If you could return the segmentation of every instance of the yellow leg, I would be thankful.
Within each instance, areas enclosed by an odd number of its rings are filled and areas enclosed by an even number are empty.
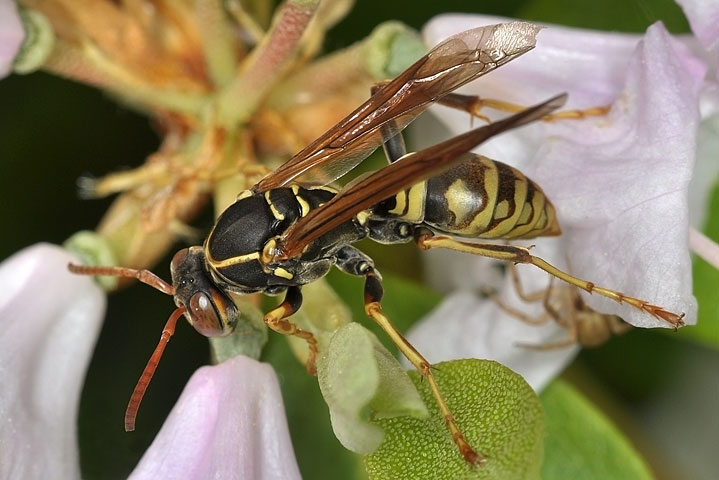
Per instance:
[[[285,319],[293,314],[300,308],[302,301],[301,293],[299,287],[290,287],[287,291],[285,299],[280,305],[266,314],[264,320],[268,327],[277,332],[286,335],[294,335],[307,341],[310,351],[306,365],[307,371],[314,376],[316,375],[316,358],[318,351],[317,341],[312,333],[298,328],[295,324]]]
[[[415,367],[427,382],[443,416],[445,422],[451,434],[453,440],[462,455],[469,464],[479,465],[485,458],[473,449],[459,428],[453,414],[447,405],[432,373],[432,366],[402,334],[395,328],[387,317],[383,314],[380,302],[383,290],[378,274],[370,267],[369,271],[365,272],[365,313],[380,326],[397,346],[401,352]]]
[[[476,96],[457,94],[448,94],[437,102],[441,104],[453,108],[465,111],[474,117],[481,119],[489,123],[490,119],[479,112],[484,108],[490,108],[511,113],[517,113],[526,109],[526,106],[516,104],[495,99],[483,98]],[[581,119],[593,116],[602,116],[607,114],[611,107],[609,106],[599,106],[578,110],[567,110],[558,112],[544,116],[541,120],[549,122],[561,119]]]
[[[458,251],[511,262],[531,264],[566,282],[576,286],[590,293],[597,293],[620,303],[626,303],[657,318],[666,322],[677,328],[683,325],[684,314],[677,314],[639,299],[627,296],[623,293],[595,285],[591,282],[577,278],[553,266],[541,258],[530,254],[529,249],[517,246],[475,243],[460,241],[448,236],[434,236],[424,233],[417,237],[417,244],[421,249],[440,248],[445,248]]]

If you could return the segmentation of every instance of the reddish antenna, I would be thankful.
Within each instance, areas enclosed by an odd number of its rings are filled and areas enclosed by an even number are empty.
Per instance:
[[[125,430],[129,432],[134,430],[137,413],[143,397],[152,378],[167,344],[174,333],[177,321],[186,311],[185,306],[180,306],[172,313],[163,330],[158,344],[135,387],[129,401],[125,415]],[[109,276],[134,278],[168,295],[175,296],[175,291],[174,287],[148,270],[140,270],[123,267],[109,266],[89,266],[77,265],[70,263],[67,268],[72,272],[77,274],[97,276]]]
[[[171,337],[174,333],[177,321],[186,311],[185,305],[179,307],[172,313],[163,329],[160,340],[141,375],[130,398],[125,415],[125,432],[134,431],[136,418],[141,402],[158,365],[161,357]]]

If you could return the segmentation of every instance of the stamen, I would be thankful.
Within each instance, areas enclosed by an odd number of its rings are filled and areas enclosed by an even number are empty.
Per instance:
[[[689,245],[691,250],[705,260],[710,264],[719,269],[719,245],[706,236],[702,233],[690,226],[689,235]]]

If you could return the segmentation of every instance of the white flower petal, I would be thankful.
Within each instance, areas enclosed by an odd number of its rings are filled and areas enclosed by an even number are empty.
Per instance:
[[[23,41],[25,34],[18,13],[15,1],[11,0],[0,0],[0,78],[4,77],[11,71],[14,58],[17,54]]]
[[[584,108],[618,101],[609,116],[589,121],[567,121],[533,126],[501,136],[481,148],[482,153],[519,167],[542,186],[557,207],[571,273],[603,285],[686,314],[688,323],[695,321],[695,303],[691,293],[690,267],[687,247],[686,192],[692,166],[698,121],[698,93],[705,71],[703,65],[659,26],[655,24],[647,33],[645,44],[637,48],[638,36],[605,34],[551,26],[539,34],[538,48],[467,87],[468,91],[488,97],[512,100],[528,105],[563,90],[579,100],[571,106]],[[479,16],[442,17],[428,24],[424,35],[431,41],[438,41],[453,30],[500,20]],[[604,312],[616,312],[638,326],[667,326],[642,313],[593,296],[589,304]],[[458,119],[450,118],[447,125],[456,132],[467,130],[467,117],[459,112]],[[533,252],[562,267],[565,257],[554,258],[537,248]],[[455,114],[444,109],[443,118]]]
[[[695,157],[696,134],[699,123],[699,93],[705,72],[703,65],[682,45],[670,37],[660,23],[649,28],[628,66],[626,84],[607,118],[596,122],[565,122],[561,133],[550,140],[536,157],[536,172],[530,174],[542,187],[555,204],[564,232],[565,246],[570,270],[578,276],[662,306],[671,311],[686,313],[685,321],[690,324],[696,322],[696,302],[692,295],[691,263],[688,251],[688,217],[687,192]],[[643,313],[593,295],[586,302],[601,312],[615,313],[636,326],[668,326]]]
[[[0,478],[45,479],[67,479],[80,478],[77,438],[77,408],[87,366],[104,316],[105,296],[90,277],[74,275],[67,270],[67,263],[77,260],[63,249],[51,245],[41,244],[26,249],[9,258],[0,267],[0,351]]]
[[[613,34],[553,26],[543,29],[538,35],[536,48],[463,88],[460,92],[530,106],[562,92],[570,92],[566,109],[589,108],[611,104],[615,99],[625,77],[627,64],[640,37],[636,35]],[[524,170],[529,164],[537,148],[545,141],[548,132],[559,127],[558,123],[550,125],[532,125],[495,138],[482,145],[480,153]],[[481,15],[441,15],[430,21],[422,31],[427,45],[434,45],[453,33],[482,25],[505,22],[510,19]],[[443,107],[435,107],[430,110],[456,133],[467,131],[470,123],[467,114]],[[497,116],[495,111],[488,109],[483,112],[493,118]]]
[[[699,117],[699,98],[705,66],[658,24],[650,27],[645,37],[591,32],[552,26],[540,33],[536,49],[466,87],[463,92],[530,106],[564,90],[571,96],[568,108],[585,108],[612,104],[610,115],[593,119],[536,124],[499,137],[481,147],[481,153],[522,169],[543,188],[557,208],[564,234],[557,239],[538,239],[523,243],[537,245],[531,252],[580,277],[685,314],[687,324],[696,322],[696,303],[691,292],[691,266],[688,250],[687,189],[693,166]],[[467,292],[455,294],[409,333],[410,340],[434,362],[451,358],[474,357],[498,360],[524,376],[538,390],[572,358],[575,348],[538,352],[516,347],[515,342],[543,344],[560,339],[568,333],[553,323],[537,328],[502,312],[493,301],[480,301]],[[428,277],[435,277],[438,269],[462,274],[458,283],[466,288],[480,288],[490,282],[480,280],[487,270],[482,260],[460,254],[443,256],[442,265],[428,268]],[[423,34],[431,45],[458,31],[503,20],[490,16],[442,16],[429,23]],[[598,296],[583,294],[587,303],[600,312],[615,313],[638,326],[669,326],[643,313]],[[532,266],[518,266],[525,293],[548,288],[550,277]],[[544,307],[519,300],[508,278],[500,296],[506,303],[535,317]],[[442,108],[432,110],[456,134],[468,129],[467,115]],[[466,273],[471,263],[477,271],[470,276]]]
[[[520,320],[503,312],[492,302],[479,299],[469,291],[458,291],[448,297],[418,325],[409,332],[408,339],[433,363],[452,359],[475,358],[496,360],[521,375],[538,392],[569,363],[577,351],[576,346],[548,351],[536,351],[517,345],[521,342],[533,345],[541,345],[562,339],[567,333],[552,322],[539,326],[529,326]],[[536,315],[542,314],[535,306],[525,306],[524,311]]]
[[[715,0],[676,0],[683,10],[695,35],[706,49],[711,51],[716,50],[719,46],[719,3]]]
[[[287,426],[279,385],[275,374],[270,366],[243,356],[238,356],[219,365],[201,368],[193,375],[159,433],[131,476],[132,480],[147,479],[205,479],[216,478],[225,480],[238,479],[255,479],[260,480],[300,478]]]

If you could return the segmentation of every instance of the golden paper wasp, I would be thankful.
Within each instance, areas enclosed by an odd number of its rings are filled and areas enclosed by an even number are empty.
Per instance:
[[[179,317],[184,316],[203,336],[219,336],[231,333],[241,313],[228,294],[286,293],[283,303],[265,315],[264,322],[275,331],[305,339],[310,347],[307,369],[314,374],[317,343],[313,335],[287,319],[302,306],[301,287],[324,276],[334,265],[347,274],[365,277],[364,298],[366,314],[378,323],[428,383],[456,445],[467,462],[477,464],[484,458],[465,440],[433,376],[430,363],[398,332],[380,308],[383,291],[380,275],[371,259],[351,244],[365,238],[388,244],[414,241],[422,249],[445,248],[517,263],[530,263],[571,284],[633,306],[674,324],[681,322],[681,316],[645,302],[574,277],[530,254],[528,248],[463,241],[454,237],[509,239],[561,234],[554,208],[539,186],[511,166],[468,152],[484,141],[500,133],[546,117],[564,104],[565,94],[418,152],[406,153],[400,131],[435,101],[452,106],[465,101],[450,92],[534,48],[538,27],[521,21],[473,29],[448,38],[394,79],[377,87],[369,100],[249,190],[240,193],[236,202],[221,214],[202,246],[187,247],[176,254],[171,263],[172,285],[148,271],[116,267],[69,267],[74,273],[133,277],[174,297],[177,307],[165,326],[162,337],[130,399],[125,418],[126,430],[133,430],[139,404]],[[381,144],[391,163],[340,190],[327,186],[354,168]]]

